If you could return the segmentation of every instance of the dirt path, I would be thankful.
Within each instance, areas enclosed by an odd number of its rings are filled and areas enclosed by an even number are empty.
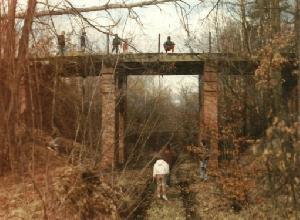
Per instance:
[[[181,154],[172,172],[171,178],[172,182],[171,187],[167,188],[167,193],[168,201],[156,198],[155,193],[155,184],[150,184],[148,192],[144,194],[143,200],[144,202],[141,206],[141,211],[139,216],[133,219],[162,220],[198,220],[202,219],[215,220],[227,219],[228,220],[247,219],[249,218],[243,218],[248,211],[237,213],[233,212],[230,201],[226,198],[217,185],[216,180],[208,170],[209,179],[206,182],[201,180],[198,172],[199,168],[197,162],[191,158],[188,154]]]
[[[173,220],[177,220],[186,219],[185,216],[185,211],[182,200],[181,201],[180,191],[177,187],[173,186],[168,189],[168,193],[167,195],[169,200],[167,201],[154,197],[153,201],[150,207],[147,211],[147,215],[146,215],[145,219],[152,220],[156,219]]]
[[[228,219],[230,212],[231,212],[229,203],[224,197],[217,186],[215,178],[211,175],[208,169],[208,175],[209,179],[206,181],[201,181],[199,174],[199,166],[196,160],[193,160],[188,154],[183,154],[180,161],[179,160],[178,168],[176,172],[176,176],[181,187],[181,192],[186,212],[186,219],[192,220],[207,219]]]
[[[188,154],[183,154],[180,161],[178,163],[178,167],[176,171],[176,175],[178,183],[182,186],[181,191],[182,196],[186,213],[186,219],[193,220],[207,219],[210,220],[221,220],[225,219],[230,220],[246,219],[243,213],[235,213],[231,208],[231,203],[224,195],[220,190],[221,189],[217,186],[216,179],[208,168],[208,181],[202,181],[199,176],[199,166],[196,160],[193,160]]]
[[[189,165],[187,165],[189,162],[188,158],[182,155],[178,160],[173,169],[171,173],[171,187],[167,187],[167,193],[168,201],[164,201],[153,196],[152,202],[147,212],[145,219],[152,220],[164,219],[165,220],[173,220],[198,219],[195,212],[193,208],[195,199],[194,201],[195,196],[190,193],[189,184],[189,178],[183,174],[188,174],[189,172],[184,169],[189,169]]]

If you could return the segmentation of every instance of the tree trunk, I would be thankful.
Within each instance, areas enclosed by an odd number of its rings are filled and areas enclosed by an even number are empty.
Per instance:
[[[28,58],[29,38],[32,28],[32,24],[36,7],[37,0],[28,0],[28,4],[23,26],[22,33],[21,37],[19,41],[19,45],[17,61],[17,66],[18,80],[19,86],[18,84],[19,92],[19,113],[25,116],[25,120],[27,125],[31,124],[32,127],[34,123],[31,123],[33,120],[30,113],[32,109],[30,108],[31,104],[31,100],[32,99],[28,98],[32,96],[31,90],[32,80],[32,76],[28,75],[31,73],[28,70]]]
[[[27,56],[29,43],[29,36],[32,28],[32,24],[35,12],[37,1],[38,0],[28,0],[28,5],[26,14],[24,20],[24,25],[22,30],[22,34],[19,43],[19,48],[18,59],[18,63],[23,62]]]
[[[14,80],[16,75],[15,68],[15,46],[16,48],[15,39],[16,34],[15,29],[15,19],[17,0],[9,0],[8,3],[8,15],[6,20],[2,21],[6,30],[3,35],[1,34],[3,38],[3,48],[1,48],[3,51],[3,58],[2,63],[4,72],[3,70],[0,83],[1,85],[1,94],[3,102],[3,112],[1,115],[1,121],[3,134],[5,134],[3,139],[4,147],[5,151],[5,156],[8,160],[9,164],[5,164],[12,170],[16,170],[15,161],[17,161],[16,154],[16,149],[15,126],[16,118],[14,106],[15,98],[15,85]],[[5,160],[2,157],[1,160]]]
[[[296,52],[298,60],[299,62],[300,58],[300,14],[299,10],[300,4],[300,0],[294,0],[296,1],[295,4],[296,5],[295,12],[295,29],[296,43],[297,47],[296,48]],[[298,84],[297,91],[298,109],[298,121],[300,121],[300,73],[298,76]],[[298,69],[300,72],[300,63],[298,63]],[[300,131],[299,132],[300,134]]]
[[[16,10],[17,0],[9,0],[8,5],[8,16],[6,21],[7,23],[7,28],[5,40],[6,42],[4,52],[4,57],[9,58],[10,58],[9,60],[13,59],[15,57],[10,55],[14,54],[13,55],[15,54],[15,22]]]
[[[271,23],[272,33],[275,34],[279,32],[280,32],[280,26],[281,15],[280,17],[281,12],[280,5],[280,0],[272,0],[271,3]]]
[[[3,100],[0,106],[2,110],[0,118],[0,136],[4,136],[4,138],[1,142],[7,150],[3,158],[0,158],[1,161],[8,157],[9,166],[12,171],[17,171],[21,164],[20,157],[20,143],[16,141],[16,129],[20,123],[20,85],[24,83],[25,73],[28,67],[26,62],[28,50],[29,40],[34,13],[36,5],[36,0],[28,0],[28,7],[26,13],[18,50],[16,48],[16,35],[15,24],[17,0],[9,0],[8,5],[8,13],[5,19],[1,19],[1,25],[4,25],[5,32],[1,33],[1,42],[2,40],[0,51],[3,51],[1,62],[1,66],[4,72],[1,72],[0,88],[0,98]],[[16,60],[16,51],[18,51],[18,55]],[[25,93],[22,94],[26,97]],[[1,135],[2,131],[4,135]]]
[[[242,43],[243,41],[243,51],[249,53],[247,54],[251,54],[249,43],[249,39],[247,27],[246,15],[245,0],[240,0],[240,5],[241,15],[242,25],[243,39]]]

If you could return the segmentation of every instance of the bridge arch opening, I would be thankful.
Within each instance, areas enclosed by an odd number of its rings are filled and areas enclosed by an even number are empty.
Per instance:
[[[199,123],[201,107],[201,93],[202,89],[201,76],[197,75],[151,75],[143,76],[129,75],[127,78],[126,101],[126,136],[125,141],[127,162],[133,165],[143,166],[142,162],[147,162],[166,145],[170,144],[172,148],[182,148],[182,146],[190,144],[197,144],[199,136]]]

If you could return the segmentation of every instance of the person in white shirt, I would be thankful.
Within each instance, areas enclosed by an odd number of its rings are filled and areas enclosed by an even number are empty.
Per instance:
[[[157,197],[160,198],[162,194],[162,196],[163,200],[167,200],[166,193],[166,178],[169,173],[169,164],[165,161],[163,159],[159,158],[156,162],[153,167],[153,180],[156,180],[157,188]]]

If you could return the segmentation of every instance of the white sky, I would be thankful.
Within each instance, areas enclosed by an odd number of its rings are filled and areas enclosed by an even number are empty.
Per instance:
[[[165,41],[167,36],[171,36],[176,45],[175,52],[189,52],[189,48],[185,44],[187,37],[186,33],[181,23],[174,3],[169,3],[158,6],[148,6],[144,8],[138,8],[134,9],[138,16],[142,24],[138,24],[134,19],[128,18],[128,10],[124,9],[110,10],[111,17],[105,12],[96,12],[84,13],[83,15],[92,20],[95,25],[107,25],[112,24],[112,19],[120,21],[119,25],[111,30],[123,38],[132,38],[132,43],[139,51],[146,52],[157,52],[158,48],[158,34],[161,33],[161,44]],[[190,6],[180,3],[187,11],[191,11],[188,17],[190,30],[192,35],[192,41],[194,35],[197,46],[193,49],[197,52],[207,51],[208,33],[210,31],[209,26],[213,21],[209,18],[203,23],[201,19],[205,18],[211,9],[213,5],[217,0],[186,0]],[[86,27],[87,36],[92,43],[95,49],[99,48],[105,52],[106,36],[90,27],[85,22],[84,26],[80,20],[73,16],[55,16],[53,19],[56,31],[59,32],[63,31],[70,32],[74,30],[71,34],[72,42],[78,44],[80,31],[82,27]],[[82,7],[97,6],[105,4],[108,0],[69,0],[76,7]],[[48,0],[49,4],[56,5],[63,0]],[[45,6],[39,5],[38,10],[46,10]],[[133,2],[138,2],[138,0],[132,1],[127,0],[126,3]],[[111,0],[110,3],[119,2],[116,0]],[[64,7],[65,3],[61,3],[59,7]],[[49,20],[47,17],[42,20]]]
[[[153,90],[151,91],[153,92],[165,88],[171,89],[170,90],[172,94],[172,100],[176,102],[177,102],[181,101],[178,99],[180,95],[181,89],[184,88],[188,87],[190,92],[197,93],[199,92],[199,79],[197,75],[170,75],[162,76],[154,75],[156,76],[151,75],[143,76],[137,76],[129,75],[128,81],[134,80],[135,77],[140,78],[149,79],[151,83],[152,81],[155,85],[148,87]]]

